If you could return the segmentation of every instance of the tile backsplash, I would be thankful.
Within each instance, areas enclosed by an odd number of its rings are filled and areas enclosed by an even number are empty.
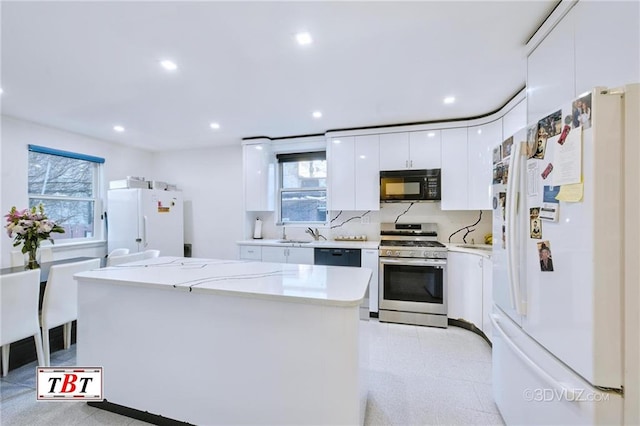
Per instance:
[[[340,236],[366,236],[368,240],[379,241],[380,223],[385,222],[409,223],[438,223],[438,239],[442,242],[448,242],[449,236],[461,228],[474,224],[480,216],[480,210],[470,211],[441,211],[439,203],[384,203],[379,211],[330,211],[331,226],[317,227],[322,235],[329,239],[334,239]],[[256,217],[260,217],[263,221],[263,239],[277,239],[282,237],[282,226],[275,226],[274,212],[267,212],[256,214],[251,212],[248,218],[252,225]],[[492,231],[492,216],[491,211],[482,211],[482,219],[477,225],[469,228],[475,229],[466,236],[467,243],[484,243],[484,236]],[[286,237],[293,239],[307,239],[311,237],[304,232],[306,227],[291,225],[286,227]],[[466,229],[452,236],[451,243],[462,243]],[[250,239],[253,232],[252,228],[247,230],[247,235]]]

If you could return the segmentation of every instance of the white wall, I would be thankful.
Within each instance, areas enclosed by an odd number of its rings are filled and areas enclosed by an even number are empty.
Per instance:
[[[129,175],[140,176],[151,176],[153,159],[150,152],[127,147],[8,117],[2,115],[1,122],[0,170],[1,180],[0,212],[4,216],[14,204],[17,208],[26,208],[28,204],[27,188],[28,144],[32,144],[106,158],[103,168],[104,183],[102,196],[106,195],[109,180],[121,179]],[[54,245],[54,259],[80,256],[103,256],[107,248],[103,243],[81,246],[65,247],[63,243]],[[9,266],[13,240],[6,235],[3,227],[0,239],[0,265],[4,267]]]
[[[235,145],[216,148],[157,153],[154,154],[155,175],[161,176],[161,180],[176,183],[183,192],[185,203],[185,242],[192,244],[192,257],[231,259],[237,259],[238,248],[235,242],[242,239],[245,221],[243,202],[242,149],[239,142]]]

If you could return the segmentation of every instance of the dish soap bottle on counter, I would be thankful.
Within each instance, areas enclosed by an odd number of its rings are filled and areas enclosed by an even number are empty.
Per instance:
[[[253,238],[256,239],[262,239],[262,221],[258,216],[256,219],[254,230]]]

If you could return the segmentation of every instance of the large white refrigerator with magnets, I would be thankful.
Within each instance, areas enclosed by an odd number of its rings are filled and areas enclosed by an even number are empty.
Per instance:
[[[151,249],[160,250],[160,256],[184,256],[184,234],[183,199],[181,191],[171,191],[148,189],[115,189],[108,191],[107,220],[108,251],[118,248],[128,248],[131,253],[140,252]]]
[[[509,156],[494,155],[493,218],[493,392],[496,403],[506,424],[550,425],[623,424],[623,404],[639,401],[625,401],[623,361],[624,341],[624,289],[622,272],[624,265],[624,143],[639,143],[624,140],[624,111],[626,102],[639,102],[629,94],[637,94],[637,84],[614,90],[598,88],[562,105],[515,135]]]

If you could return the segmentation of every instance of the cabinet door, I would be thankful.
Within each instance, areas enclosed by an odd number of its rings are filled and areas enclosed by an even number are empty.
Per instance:
[[[336,138],[332,138],[328,148],[329,183],[330,181],[329,195],[330,199],[329,210],[356,210],[354,194],[356,190],[354,164],[355,146],[354,137],[340,137]]]
[[[468,203],[468,165],[467,142],[467,128],[459,128],[455,129],[448,129],[442,130],[441,135],[442,162],[441,171],[441,210],[463,210],[467,209]]]
[[[275,164],[272,160],[271,150],[268,144],[243,145],[244,196],[245,198],[245,211],[272,211],[274,208],[275,186]]]
[[[287,261],[287,253],[288,247],[277,247],[264,246],[262,249],[262,262],[284,263],[288,262]]]
[[[482,280],[483,276],[483,261],[482,256],[473,254],[463,254],[465,257],[465,281],[463,286],[464,312],[464,319],[481,329],[483,318],[482,314],[483,296],[483,284]]]
[[[466,272],[466,258],[464,253],[454,252],[449,252],[447,260],[447,276],[448,300],[447,305],[448,317],[454,319],[464,319],[465,314],[464,303],[464,284]]]
[[[400,170],[409,168],[409,132],[403,132],[401,133],[396,133],[380,134],[380,170]]]
[[[413,169],[437,169],[441,168],[441,132],[439,131],[425,131],[411,132],[409,135],[409,147],[410,161],[409,166]]]
[[[379,255],[378,250],[363,250],[361,252],[361,266],[367,268],[371,269],[372,273],[368,291],[369,305],[369,312],[378,312],[378,284],[379,262]]]
[[[314,265],[314,248],[295,247],[287,248],[287,263],[294,264],[299,264]]]
[[[262,261],[262,247],[253,245],[242,245],[239,247],[240,251],[240,260],[253,260]]]
[[[353,195],[355,199],[355,211],[379,210],[380,206],[379,173],[380,168],[379,161],[379,135],[355,136],[355,185]],[[336,185],[342,185],[341,181]],[[340,209],[331,208],[335,211]]]
[[[571,9],[567,14],[541,42],[527,58],[527,88],[535,88],[535,90],[527,90],[527,122],[532,123],[550,113],[560,105],[574,98],[575,92],[575,77],[576,71],[575,55],[580,47],[580,43],[574,41],[575,11]],[[594,67],[597,46],[590,46],[588,56],[589,60],[588,67]],[[603,28],[603,23],[598,22],[598,29]],[[598,37],[598,47],[602,38]],[[578,6],[582,7],[585,2],[581,2]],[[610,46],[603,48],[609,50]]]
[[[473,210],[491,210],[492,190],[492,153],[494,148],[502,143],[502,119],[478,126],[468,127],[468,209]]]
[[[519,103],[505,115],[504,115],[502,119],[503,123],[503,140],[514,135],[518,131],[526,127],[527,123],[526,104],[526,98]]]
[[[488,258],[483,258],[483,263],[482,268],[483,272],[482,281],[482,296],[483,300],[482,311],[482,330],[490,341],[492,341],[492,325],[490,316],[491,316],[493,300],[492,295],[492,290],[493,286],[492,279],[493,275],[492,264],[492,260]]]

